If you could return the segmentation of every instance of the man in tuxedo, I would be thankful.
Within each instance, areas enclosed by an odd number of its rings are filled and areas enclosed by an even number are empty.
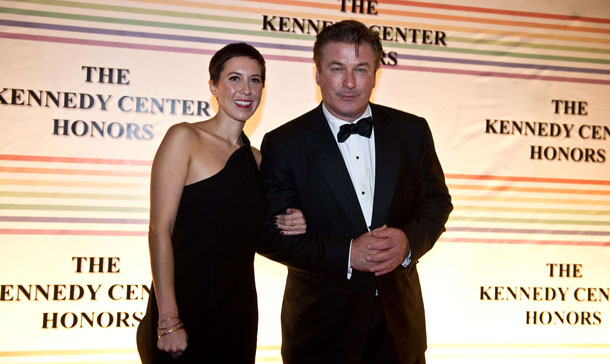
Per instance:
[[[261,145],[262,158],[261,175],[269,208],[259,253],[289,266],[282,309],[282,354],[284,363],[363,363],[425,364],[426,338],[424,308],[416,265],[421,256],[430,250],[442,232],[452,206],[428,125],[423,118],[369,102],[383,52],[379,36],[360,22],[348,20],[326,27],[318,34],[314,47],[316,77],[323,99],[318,107],[266,134]],[[299,207],[307,219],[307,234],[293,236],[283,235],[276,227],[291,225],[290,216],[275,221],[274,216],[290,207]]]

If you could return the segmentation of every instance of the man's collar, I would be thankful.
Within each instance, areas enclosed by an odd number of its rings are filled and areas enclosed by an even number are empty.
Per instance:
[[[329,124],[334,131],[335,128],[338,130],[342,124],[350,123],[350,122],[336,117],[330,113],[322,101],[322,110],[325,117]],[[367,117],[372,115],[370,104],[368,103],[366,111],[352,122],[356,122],[363,117]]]

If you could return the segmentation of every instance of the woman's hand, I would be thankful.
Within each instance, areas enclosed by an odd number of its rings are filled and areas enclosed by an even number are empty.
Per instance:
[[[287,235],[297,235],[305,233],[307,227],[305,218],[301,210],[294,208],[287,208],[285,214],[280,215],[276,215],[275,219],[276,221],[276,226],[282,234]]]
[[[171,320],[169,324],[160,323],[157,330],[158,336],[157,346],[159,350],[169,353],[174,358],[178,358],[187,347],[188,336],[182,324],[178,318]]]

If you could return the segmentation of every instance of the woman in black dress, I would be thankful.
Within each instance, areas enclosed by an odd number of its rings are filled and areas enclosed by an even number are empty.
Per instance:
[[[243,131],[244,124],[259,106],[265,79],[265,61],[256,49],[244,43],[234,43],[224,47],[211,58],[209,88],[218,101],[218,113],[208,121],[176,124],[169,129],[158,149],[152,166],[149,241],[153,283],[147,312],[138,329],[138,349],[143,363],[254,363],[258,317],[253,265],[255,249],[263,223],[265,204],[259,173],[260,152],[251,146]],[[280,219],[280,228],[287,234],[302,234],[306,228],[302,212],[290,209]]]

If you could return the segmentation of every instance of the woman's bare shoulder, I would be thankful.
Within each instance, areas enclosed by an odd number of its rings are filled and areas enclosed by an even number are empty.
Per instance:
[[[201,136],[207,132],[192,123],[185,122],[181,122],[173,125],[168,129],[163,139],[162,144],[169,144],[184,148],[185,147],[195,145],[195,144],[199,145],[203,142]]]
[[[200,133],[201,129],[191,123],[186,122],[183,122],[172,125],[167,131],[165,137],[168,138],[188,138],[195,137]]]

